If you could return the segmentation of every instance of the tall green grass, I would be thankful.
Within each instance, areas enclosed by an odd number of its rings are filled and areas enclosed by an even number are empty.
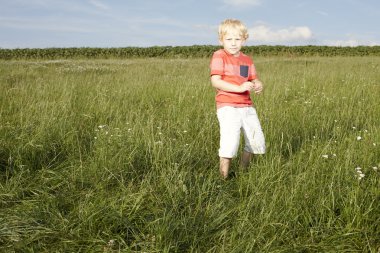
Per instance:
[[[1,108],[0,135],[0,249],[5,252],[380,252],[380,133],[379,129],[380,107],[380,57],[257,58],[255,62],[266,91],[260,96],[253,96],[266,137],[268,152],[252,162],[248,171],[239,171],[237,158],[231,168],[237,172],[237,178],[225,182],[218,176],[218,125],[215,113],[214,92],[209,82],[208,59],[69,60],[49,61],[0,61]]]

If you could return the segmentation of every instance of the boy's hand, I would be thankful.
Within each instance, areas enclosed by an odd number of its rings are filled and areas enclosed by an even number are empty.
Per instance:
[[[256,94],[260,94],[261,93],[263,89],[263,85],[261,81],[259,80],[254,80],[253,82],[252,80],[253,88],[253,89]]]
[[[254,84],[251,82],[245,82],[240,85],[241,92],[250,91],[254,89]]]

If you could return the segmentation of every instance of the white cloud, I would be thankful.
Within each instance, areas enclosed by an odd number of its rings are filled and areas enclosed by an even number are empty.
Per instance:
[[[100,1],[96,0],[89,0],[88,2],[92,5],[96,7],[97,9],[102,10],[109,10],[110,8],[110,7]]]
[[[322,16],[328,16],[329,14],[327,12],[323,11],[317,11],[316,13]]]
[[[360,46],[373,46],[380,45],[380,43],[379,42],[371,41],[363,41],[355,39],[349,39],[347,40],[326,40],[324,44],[331,46],[353,47]]]
[[[292,27],[281,29],[276,30],[264,24],[261,24],[249,29],[250,36],[250,40],[255,42],[274,43],[303,42],[310,41],[313,36],[312,31],[306,26]]]
[[[239,7],[252,6],[256,6],[261,4],[261,1],[259,0],[223,0],[224,3],[229,6]]]
[[[331,41],[327,41],[327,44],[331,46],[345,46],[354,47],[359,45],[359,41],[357,40],[351,39],[349,40],[339,40]]]
[[[352,33],[347,33],[349,34],[335,36],[331,38],[326,38],[323,42],[323,44],[331,46],[346,46],[350,47],[363,46],[373,46],[380,45],[380,42],[375,33],[364,33],[360,34]]]

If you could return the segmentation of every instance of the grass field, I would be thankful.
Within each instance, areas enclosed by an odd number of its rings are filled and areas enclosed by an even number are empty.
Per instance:
[[[302,58],[270,57],[254,59],[265,88],[263,95],[253,96],[267,141],[267,154],[254,160],[248,171],[239,171],[237,158],[232,165],[238,176],[226,182],[219,177],[217,152],[219,136],[214,100],[215,93],[209,82],[209,59],[61,60],[51,61],[0,61],[0,252],[266,252],[380,252],[380,61],[380,57],[324,57]]]

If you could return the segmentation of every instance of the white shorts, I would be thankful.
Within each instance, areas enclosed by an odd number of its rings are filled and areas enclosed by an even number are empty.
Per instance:
[[[217,115],[220,127],[220,142],[219,157],[232,158],[236,156],[239,147],[241,128],[243,131],[245,141],[244,150],[250,153],[257,154],[264,154],[266,148],[264,135],[255,108],[251,107],[244,107],[240,108],[228,106],[224,106],[217,110]]]

